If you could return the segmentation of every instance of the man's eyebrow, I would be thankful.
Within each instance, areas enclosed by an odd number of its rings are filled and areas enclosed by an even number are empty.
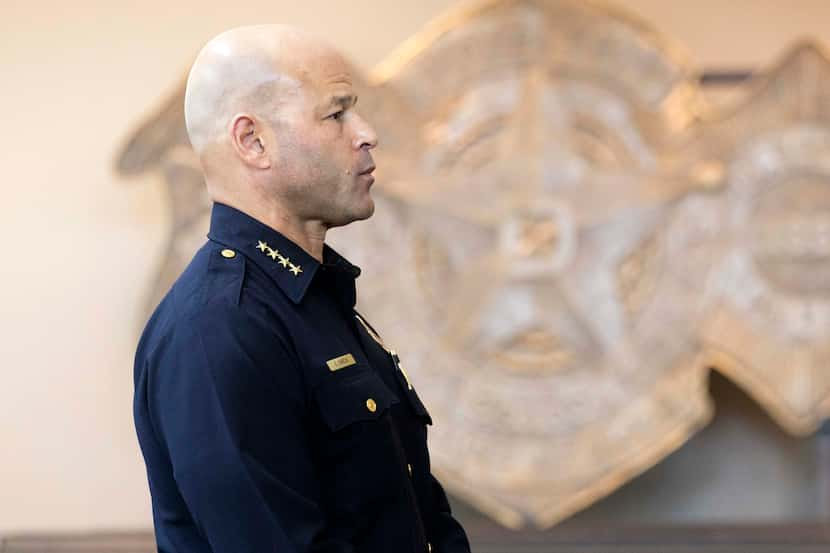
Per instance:
[[[347,94],[349,95],[336,95],[332,97],[330,101],[331,106],[338,105],[345,109],[349,108],[355,105],[358,99],[357,95]]]

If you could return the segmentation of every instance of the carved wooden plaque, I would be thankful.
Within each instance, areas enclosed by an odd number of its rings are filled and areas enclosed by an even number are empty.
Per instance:
[[[331,244],[364,270],[359,282],[359,308],[397,351],[437,422],[430,435],[434,470],[448,488],[508,527],[549,526],[613,491],[678,447],[710,420],[712,409],[706,389],[708,370],[713,365],[743,386],[792,433],[811,432],[830,409],[830,323],[830,135],[827,60],[812,48],[801,49],[765,78],[741,106],[728,114],[713,113],[701,100],[694,69],[678,48],[642,23],[602,5],[576,0],[499,0],[449,14],[417,34],[367,76],[361,92],[362,111],[378,128],[382,144],[377,153],[376,215],[370,220],[331,232]],[[209,211],[199,169],[184,132],[182,90],[132,137],[118,164],[123,174],[160,170],[169,184],[173,232],[150,304],[155,305],[204,239]]]

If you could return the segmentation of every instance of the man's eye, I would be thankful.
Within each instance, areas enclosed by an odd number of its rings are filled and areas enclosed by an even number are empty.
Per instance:
[[[345,112],[344,110],[341,110],[330,115],[329,118],[333,119],[337,121],[341,120]]]

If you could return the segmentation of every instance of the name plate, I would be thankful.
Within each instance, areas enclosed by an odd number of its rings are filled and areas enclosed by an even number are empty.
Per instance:
[[[326,361],[329,370],[333,372],[355,364],[356,362],[352,354],[346,354],[330,360]]]

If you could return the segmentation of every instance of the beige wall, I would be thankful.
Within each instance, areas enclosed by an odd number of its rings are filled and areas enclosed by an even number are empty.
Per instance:
[[[457,2],[450,0],[328,0],[227,2],[183,0],[31,2],[0,0],[0,180],[4,196],[0,279],[0,531],[147,527],[150,523],[149,498],[131,419],[131,362],[146,285],[154,271],[168,222],[160,183],[149,176],[128,182],[116,177],[111,168],[117,149],[127,135],[182,78],[192,57],[204,41],[220,30],[241,24],[270,21],[291,22],[328,37],[362,66],[369,67],[433,16]],[[830,44],[830,3],[825,0],[627,0],[625,5],[686,45],[694,57],[706,66],[747,67],[771,61],[790,41],[803,34],[822,36]]]

